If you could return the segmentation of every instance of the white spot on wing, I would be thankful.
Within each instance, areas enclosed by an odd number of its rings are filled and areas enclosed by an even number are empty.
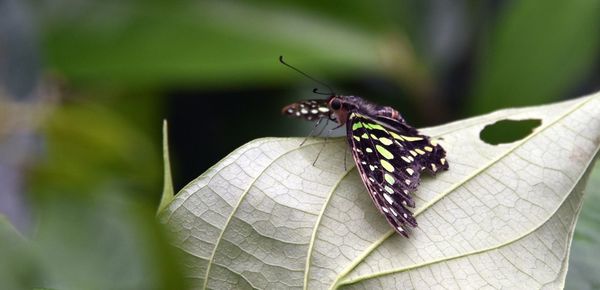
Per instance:
[[[393,204],[393,200],[390,195],[389,195],[386,193],[382,194],[384,195],[384,197],[389,204]]]

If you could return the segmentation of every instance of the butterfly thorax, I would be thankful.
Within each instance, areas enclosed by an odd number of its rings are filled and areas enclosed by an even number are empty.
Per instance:
[[[403,121],[398,111],[390,107],[377,105],[367,101],[360,97],[356,96],[343,96],[339,95],[337,96],[333,96],[328,99],[328,106],[333,114],[336,116],[336,121],[341,125],[346,124],[352,113],[368,116],[374,116],[379,118],[388,119],[395,121]]]

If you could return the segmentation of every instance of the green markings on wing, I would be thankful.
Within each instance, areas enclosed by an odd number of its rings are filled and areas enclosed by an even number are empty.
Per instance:
[[[393,154],[381,145],[378,144],[375,146],[377,151],[378,151],[380,155],[389,160],[394,158]]]

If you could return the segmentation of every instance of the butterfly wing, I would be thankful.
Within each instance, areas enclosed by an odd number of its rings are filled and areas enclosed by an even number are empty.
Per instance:
[[[376,206],[396,231],[408,238],[407,226],[416,227],[417,223],[409,209],[415,205],[411,195],[416,189],[420,180],[420,172],[426,168],[434,168],[433,173],[443,168],[447,169],[449,165],[445,161],[445,151],[438,145],[431,144],[428,137],[418,134],[417,130],[407,125],[405,127],[381,121],[359,113],[351,113],[347,125],[347,138],[360,176]],[[426,167],[427,163],[432,163],[435,167]]]
[[[347,138],[359,173],[374,203],[397,232],[408,237],[406,225],[417,226],[416,221],[407,207],[414,207],[414,202],[410,195],[418,187],[420,167],[417,163],[407,157],[410,153],[396,141],[388,129],[372,119],[357,113],[351,113],[347,126]]]
[[[327,100],[321,99],[314,99],[295,103],[286,106],[282,109],[282,113],[285,115],[298,118],[303,118],[310,121],[319,119],[324,118],[331,118],[331,112],[328,106]]]
[[[406,123],[399,114],[395,119],[390,117],[385,114],[375,116],[375,120],[390,130],[395,140],[408,150],[409,154],[421,165],[419,169],[421,171],[425,170],[434,175],[441,170],[447,170],[449,167],[446,159],[446,153],[442,146],[438,144],[437,140],[433,140],[427,136],[419,134],[418,130]]]

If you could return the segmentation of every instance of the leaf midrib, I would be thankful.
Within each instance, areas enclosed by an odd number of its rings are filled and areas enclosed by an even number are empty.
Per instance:
[[[303,289],[306,290],[308,289],[308,278],[309,276],[312,253],[317,232],[326,208],[329,203],[334,192],[342,181],[346,178],[349,172],[350,172],[357,168],[354,165],[352,168],[348,169],[334,185],[328,195],[324,203],[316,221],[313,230],[309,244],[309,247],[307,251],[307,255],[305,267],[304,280],[304,284]]]

